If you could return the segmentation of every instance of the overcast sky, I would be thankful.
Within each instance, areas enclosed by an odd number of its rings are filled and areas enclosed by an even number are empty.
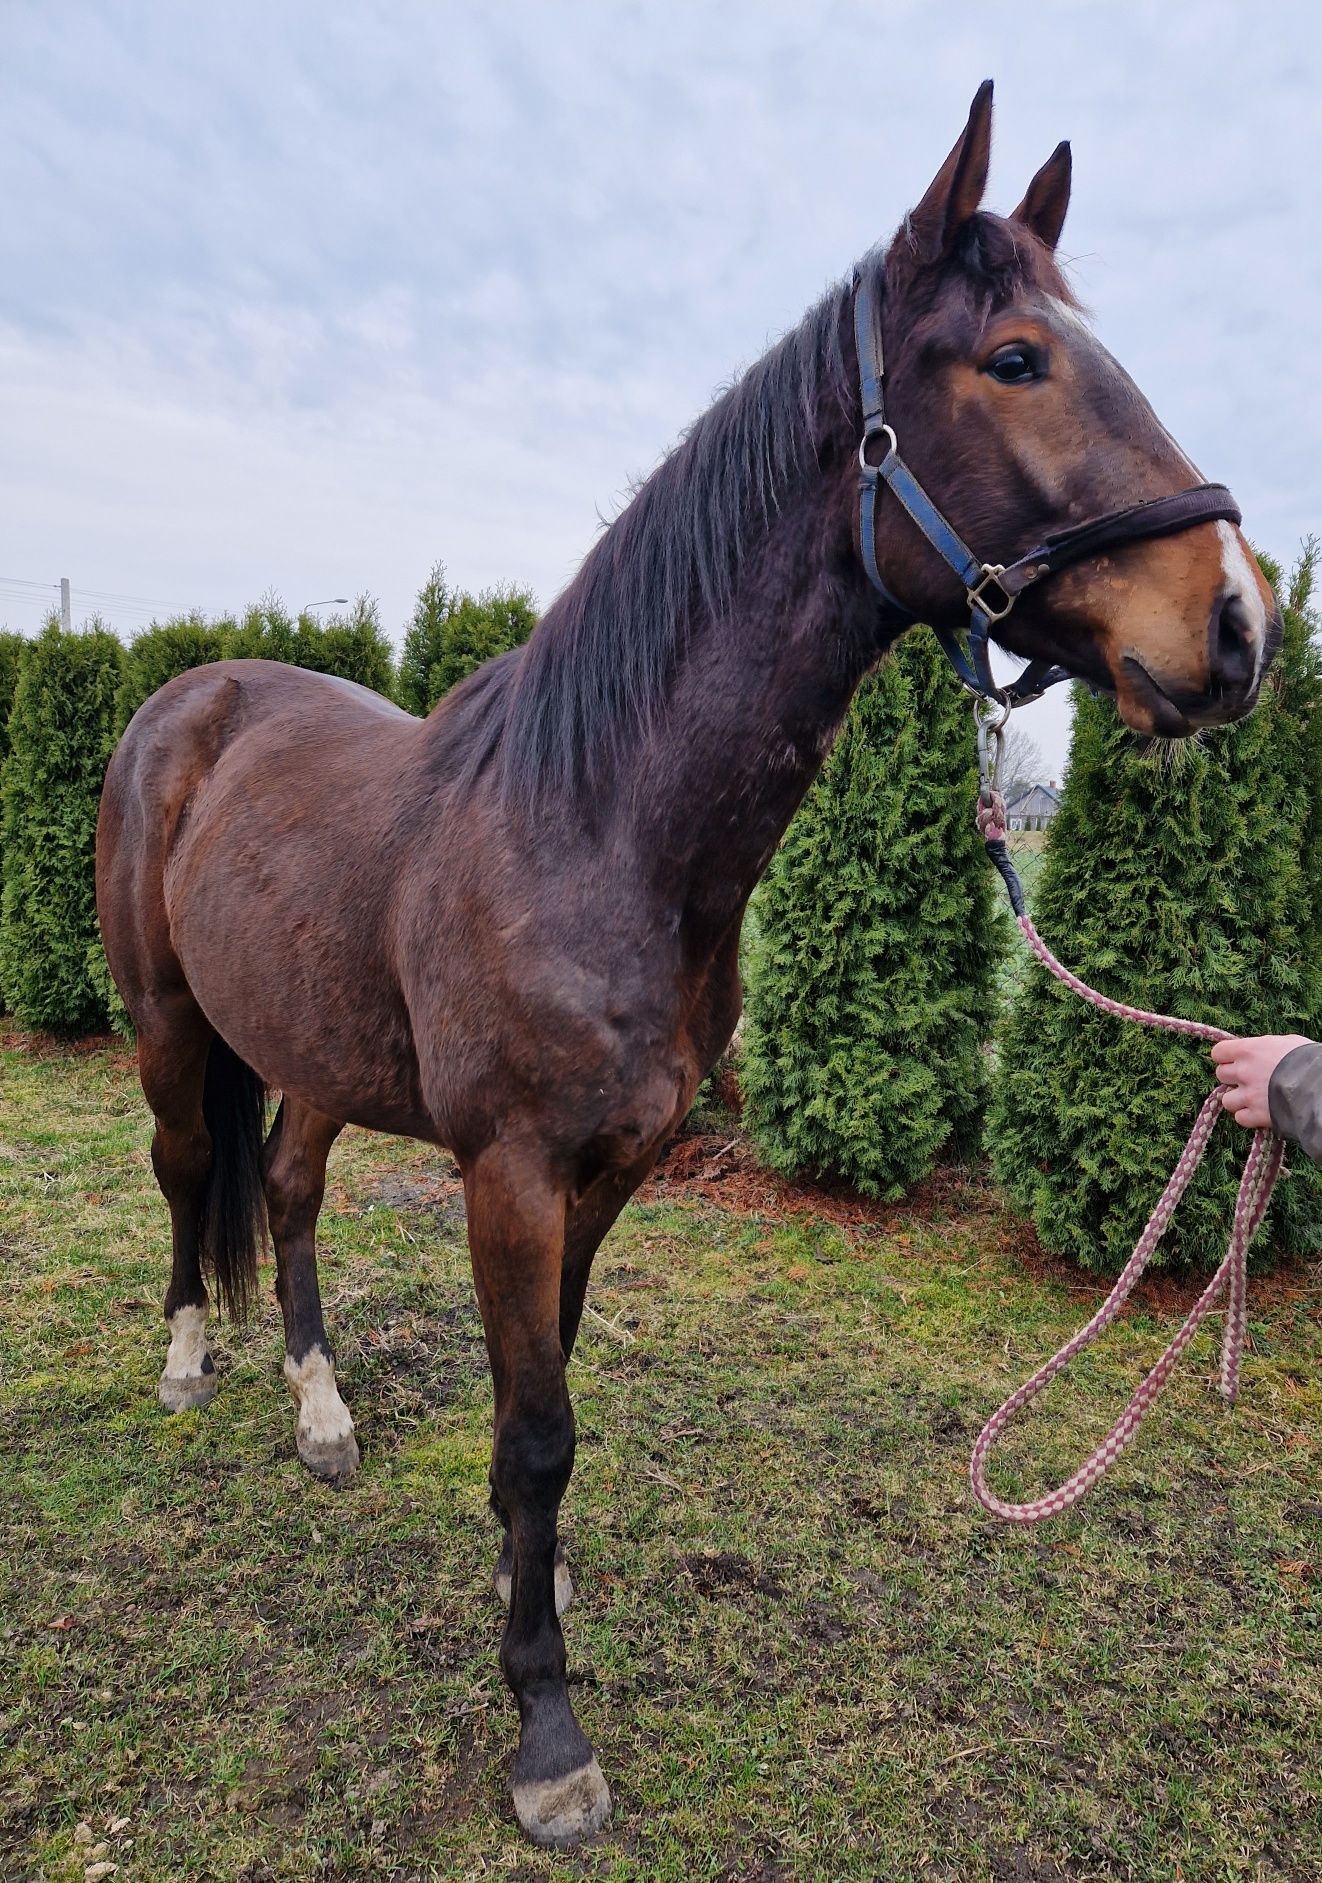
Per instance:
[[[1232,483],[1254,540],[1286,560],[1322,518],[1321,26],[1316,5],[1114,0],[995,9],[969,0],[690,4],[410,4],[229,0],[224,5],[0,0],[0,621],[31,630],[68,574],[78,618],[97,606],[124,633],[169,608],[235,609],[272,587],[292,606],[368,590],[396,636],[434,559],[467,587],[514,579],[549,601],[623,496],[697,413],[913,203],[955,137],[980,78],[998,81],[991,206],[1009,208],[1060,136],[1074,140],[1075,194],[1061,249],[1101,332],[1204,472]],[[1065,707],[1032,709],[1053,770],[1065,751]]]

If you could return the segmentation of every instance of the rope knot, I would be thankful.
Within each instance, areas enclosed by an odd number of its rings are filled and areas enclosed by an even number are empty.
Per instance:
[[[1003,840],[1006,834],[1007,814],[1005,802],[1001,793],[992,786],[984,786],[979,792],[975,817],[976,825],[980,835],[986,843]]]

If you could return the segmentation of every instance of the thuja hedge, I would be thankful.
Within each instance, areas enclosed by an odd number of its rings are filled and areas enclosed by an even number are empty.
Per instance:
[[[419,716],[425,716],[447,692],[485,661],[524,643],[536,625],[537,616],[532,597],[526,591],[510,586],[494,587],[476,596],[449,588],[443,564],[437,563],[420,592],[404,639],[396,693],[399,704]]]
[[[56,617],[22,650],[8,725],[8,750],[0,783],[0,819],[4,875],[0,903],[0,988],[5,1004],[25,1026],[75,1034],[104,1024],[107,1011],[93,971],[98,942],[92,861],[101,783],[116,736],[115,706],[125,657],[119,640],[96,621],[78,633],[65,633]]]
[[[13,632],[0,631],[0,781],[2,781],[4,761],[8,751],[8,728],[14,693],[17,685],[19,663],[22,651],[26,645],[25,637]],[[0,887],[3,883],[3,818],[0,814]],[[0,987],[0,1012],[4,1009],[3,991]]]
[[[895,1197],[930,1171],[937,1159],[976,1149],[986,1094],[986,1043],[993,1024],[995,970],[1005,931],[995,909],[993,879],[974,826],[976,758],[968,703],[929,631],[911,631],[861,688],[836,745],[780,846],[756,898],[748,951],[746,1020],[741,1072],[748,1121],[762,1155],[776,1168],[842,1177],[865,1192]]]
[[[1113,998],[1247,1032],[1322,1034],[1322,673],[1312,596],[1317,554],[1309,545],[1285,593],[1285,642],[1253,715],[1243,723],[1144,755],[1107,699],[1077,698],[1069,771],[1035,894],[1034,920],[1046,940],[1083,978]],[[1045,1246],[1106,1274],[1121,1268],[1164,1185],[1213,1076],[1207,1046],[1123,1023],[1094,1011],[1034,966],[1023,976],[1001,1039],[990,1140],[996,1174],[1009,1198],[1032,1217]],[[1220,1261],[1247,1136],[1224,1121],[1161,1246],[1165,1260],[1209,1269]],[[1296,1154],[1258,1249],[1315,1250],[1322,1235],[1322,1181],[1316,1168]]]
[[[241,619],[222,618],[210,620],[198,611],[153,624],[134,638],[127,649],[124,672],[117,702],[117,722],[121,731],[138,707],[165,683],[180,672],[224,658],[263,658],[343,677],[392,697],[395,680],[393,650],[380,622],[377,604],[369,597],[359,597],[347,614],[331,614],[323,623],[311,614],[289,615],[278,599],[269,595],[248,609]]]
[[[0,633],[0,1001],[26,1026],[75,1035],[123,1018],[106,970],[94,918],[94,835],[100,789],[111,750],[134,713],[159,687],[186,670],[225,658],[270,658],[354,681],[423,713],[479,662],[526,639],[536,619],[530,596],[515,589],[495,589],[477,597],[449,590],[438,566],[419,597],[399,675],[375,602],[366,597],[320,621],[308,612],[293,616],[270,594],[236,618],[209,619],[198,611],[153,624],[124,646],[99,622],[69,634],[53,619],[35,640]]]

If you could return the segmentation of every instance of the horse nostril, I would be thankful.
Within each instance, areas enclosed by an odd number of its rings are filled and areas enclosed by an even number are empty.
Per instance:
[[[1222,603],[1212,622],[1211,672],[1214,682],[1227,689],[1245,690],[1254,680],[1257,663],[1258,639],[1252,616],[1242,597],[1236,594],[1229,597]]]

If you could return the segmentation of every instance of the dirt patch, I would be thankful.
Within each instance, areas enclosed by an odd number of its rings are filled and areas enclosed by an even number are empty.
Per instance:
[[[989,1176],[981,1167],[954,1166],[938,1169],[898,1204],[863,1196],[843,1182],[782,1177],[759,1165],[750,1141],[741,1133],[694,1133],[678,1138],[665,1150],[652,1177],[639,1193],[642,1200],[669,1201],[681,1190],[724,1209],[781,1220],[807,1215],[845,1227],[890,1230],[914,1220],[939,1221],[1004,1214]]]
[[[341,1214],[360,1215],[379,1208],[406,1213],[426,1213],[445,1229],[462,1231],[465,1223],[465,1207],[462,1181],[453,1165],[446,1160],[437,1167],[387,1170],[367,1178],[351,1189],[342,1181],[333,1187],[333,1204]]]
[[[744,1594],[755,1593],[780,1601],[784,1596],[783,1587],[772,1577],[760,1574],[746,1557],[727,1552],[690,1554],[681,1559],[683,1566],[700,1594],[710,1598],[732,1599]]]
[[[389,1410],[392,1415],[438,1409],[452,1402],[485,1375],[487,1362],[479,1315],[470,1300],[437,1311],[378,1322],[361,1335],[352,1372],[368,1387],[375,1411]]]

